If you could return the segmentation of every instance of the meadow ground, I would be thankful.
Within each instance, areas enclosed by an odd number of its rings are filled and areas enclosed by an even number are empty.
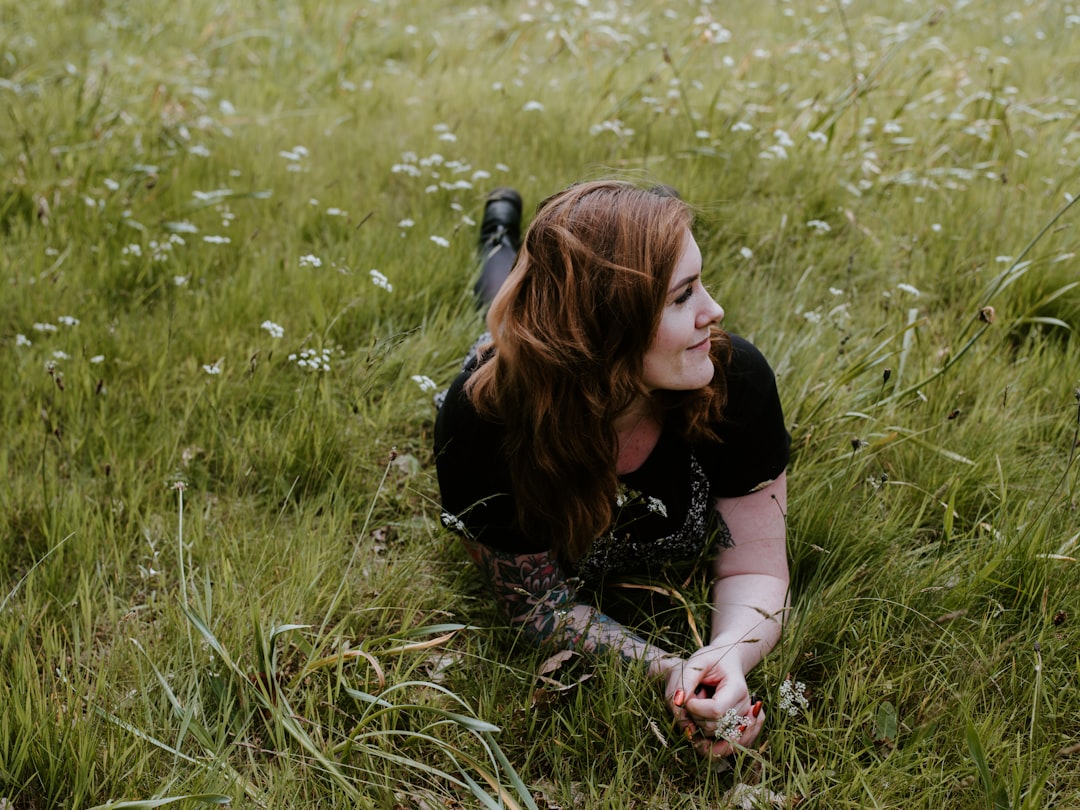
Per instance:
[[[0,807],[130,806],[344,807],[721,808],[747,795],[798,808],[1023,808],[1080,806],[1080,619],[1077,433],[1080,422],[1080,300],[1076,195],[1080,193],[1080,5],[1059,0],[493,0],[487,4],[438,0],[128,0],[0,0],[0,433]],[[658,689],[633,671],[575,660],[542,674],[543,654],[514,645],[440,519],[431,453],[432,391],[446,385],[481,324],[469,296],[476,224],[488,188],[515,184],[531,206],[573,180],[612,174],[672,184],[701,209],[697,230],[709,285],[728,313],[725,326],[756,341],[775,366],[795,448],[789,474],[793,612],[782,644],[750,679],[770,710],[767,735],[724,773],[709,767],[672,733]],[[652,631],[685,646],[705,617],[705,582],[673,572]]]

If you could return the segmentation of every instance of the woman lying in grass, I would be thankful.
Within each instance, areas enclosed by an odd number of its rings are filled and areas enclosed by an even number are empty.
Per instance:
[[[477,291],[488,310],[490,335],[477,344],[440,408],[434,437],[445,524],[460,534],[471,557],[483,571],[505,616],[539,645],[640,660],[666,682],[665,694],[677,722],[701,754],[719,757],[754,742],[765,719],[760,704],[752,704],[745,676],[776,644],[784,617],[788,579],[785,539],[786,467],[790,445],[771,368],[753,345],[718,329],[724,313],[701,284],[702,255],[691,233],[692,211],[672,190],[602,180],[573,186],[542,202],[518,252],[521,200],[511,189],[490,195],[480,233],[486,259]],[[649,643],[599,611],[589,598],[618,576],[655,574],[668,564],[697,559],[710,548],[714,575],[711,642],[685,658]]]

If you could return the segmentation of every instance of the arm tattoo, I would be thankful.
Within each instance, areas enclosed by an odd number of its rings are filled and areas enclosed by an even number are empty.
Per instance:
[[[596,655],[614,651],[625,660],[649,661],[666,656],[665,651],[648,643],[593,607],[577,602],[575,589],[550,551],[521,554],[499,551],[468,539],[464,541],[466,549],[485,577],[503,614],[537,646],[545,645]]]

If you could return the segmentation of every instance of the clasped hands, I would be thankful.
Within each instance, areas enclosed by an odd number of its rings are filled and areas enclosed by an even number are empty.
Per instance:
[[[705,646],[686,659],[667,658],[657,664],[657,670],[666,677],[665,696],[675,718],[677,728],[686,735],[699,755],[711,758],[720,758],[732,755],[737,747],[748,747],[763,729],[764,715],[761,702],[752,702],[739,656],[728,646],[721,648]]]

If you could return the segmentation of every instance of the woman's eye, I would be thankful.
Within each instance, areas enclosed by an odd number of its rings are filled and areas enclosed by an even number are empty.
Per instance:
[[[678,296],[673,303],[679,304],[683,304],[687,302],[692,295],[693,291],[692,285],[687,287],[685,291]]]

